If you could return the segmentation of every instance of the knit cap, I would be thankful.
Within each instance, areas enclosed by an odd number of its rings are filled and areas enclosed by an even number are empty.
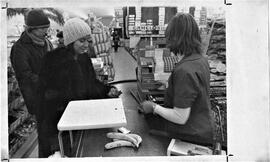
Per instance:
[[[64,45],[66,46],[72,43],[81,38],[91,34],[91,30],[88,24],[82,20],[78,18],[71,18],[73,19],[69,19],[64,25],[63,29]]]
[[[25,22],[28,28],[48,28],[50,26],[50,22],[48,18],[44,12],[42,11],[44,10],[38,9],[33,9],[29,11],[28,11],[27,15],[25,19]]]

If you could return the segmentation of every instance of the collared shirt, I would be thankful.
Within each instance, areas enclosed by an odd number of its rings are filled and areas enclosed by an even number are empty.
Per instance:
[[[188,120],[185,125],[170,125],[173,127],[171,129],[183,134],[188,135],[200,136],[200,137],[212,139],[213,133],[212,131],[213,125],[212,119],[210,113],[210,101],[209,97],[210,77],[209,67],[207,59],[201,55],[197,54],[192,54],[191,56],[185,57],[177,64],[170,77],[169,76],[168,86],[165,97],[165,106],[171,108],[175,107],[182,108],[186,108],[191,107],[191,112]]]

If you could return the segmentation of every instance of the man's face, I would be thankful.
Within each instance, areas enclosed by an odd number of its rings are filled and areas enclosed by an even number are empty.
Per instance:
[[[39,38],[44,39],[45,38],[47,34],[48,28],[36,28],[38,29],[34,29],[33,28],[32,33]]]

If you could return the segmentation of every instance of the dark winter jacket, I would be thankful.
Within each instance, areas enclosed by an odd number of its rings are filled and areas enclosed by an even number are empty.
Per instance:
[[[47,40],[48,43],[50,48],[48,48],[48,45],[42,46],[35,44],[29,36],[28,36],[24,31],[18,41],[14,44],[11,50],[10,58],[13,68],[15,72],[16,78],[18,80],[19,86],[21,91],[28,110],[30,114],[37,114],[39,106],[38,105],[37,90],[37,86],[39,78],[38,75],[41,67],[41,63],[42,57],[46,54],[48,50],[52,49],[52,44]]]
[[[104,85],[103,83],[96,79],[96,75],[90,58],[87,54],[80,54],[77,60],[74,59],[72,50],[71,52],[67,47],[63,47],[50,52],[44,57],[43,63],[40,75],[40,93],[42,94],[43,102],[43,106],[45,110],[50,110],[55,111],[56,109],[60,109],[63,111],[67,105],[69,101],[74,100],[90,99],[94,99],[107,98],[107,94],[110,90],[110,86]]]

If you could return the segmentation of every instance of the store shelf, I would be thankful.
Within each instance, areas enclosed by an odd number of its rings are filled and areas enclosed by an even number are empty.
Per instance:
[[[29,117],[29,113],[25,112],[27,113],[23,113],[19,116],[18,117],[14,122],[9,125],[9,134],[13,133],[16,128],[20,125]]]
[[[24,100],[22,96],[18,96],[18,97],[14,99],[11,103],[8,104],[9,110],[17,109],[23,105],[24,104]]]
[[[11,158],[25,158],[29,156],[37,144],[38,143],[37,139],[38,135],[37,136],[37,132],[36,130],[32,132],[20,148],[12,155],[11,154]]]
[[[15,158],[22,158],[28,156],[37,144],[37,139],[36,122],[35,118],[33,116],[29,116],[25,121],[18,126],[13,132],[9,134],[9,153],[10,157]]]

